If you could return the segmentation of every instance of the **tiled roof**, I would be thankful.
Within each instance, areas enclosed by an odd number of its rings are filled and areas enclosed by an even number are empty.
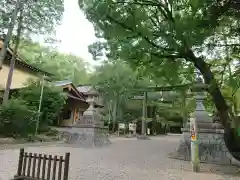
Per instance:
[[[100,94],[92,87],[94,86],[88,85],[81,85],[77,87],[77,90],[83,93],[84,94],[89,95],[89,94],[93,95],[97,94],[96,95]]]
[[[84,93],[78,90],[72,82],[71,80],[65,80],[61,81],[56,81],[55,84],[57,86],[62,86],[71,85],[75,90],[81,98],[86,99],[84,97]]]
[[[73,84],[70,80],[65,80],[61,81],[56,81],[55,84],[57,86],[62,86],[66,85]]]

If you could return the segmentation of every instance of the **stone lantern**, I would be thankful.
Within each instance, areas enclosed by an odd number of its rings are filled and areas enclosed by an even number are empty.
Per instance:
[[[218,121],[214,122],[212,120],[209,116],[209,114],[206,110],[203,103],[205,98],[204,92],[208,87],[205,83],[204,85],[202,78],[198,76],[196,83],[191,90],[196,93],[195,97],[196,101],[196,108],[193,114],[193,118],[195,118],[196,125],[198,137],[197,139],[198,147],[199,158],[200,162],[212,163],[221,164],[238,164],[238,162],[231,156],[226,147],[224,140],[224,129]],[[176,151],[169,155],[173,158],[184,160],[191,161],[191,144],[190,125],[189,121],[186,126],[182,130],[182,135],[180,145]]]
[[[102,116],[100,112],[100,107],[103,107],[98,100],[100,95],[96,92],[92,86],[79,86],[77,89],[85,95],[88,102],[90,106],[76,122],[76,123],[71,126],[65,134],[64,134],[67,138],[66,142],[69,144],[75,145],[79,145],[79,147],[96,147],[108,145],[111,143],[108,137],[107,132],[108,129],[104,126],[102,119]]]

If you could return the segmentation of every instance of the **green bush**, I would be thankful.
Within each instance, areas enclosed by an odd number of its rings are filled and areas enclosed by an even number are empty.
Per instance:
[[[6,135],[4,136],[17,137],[26,137],[30,134],[33,134],[35,131],[37,115],[37,112],[33,110],[30,110],[25,101],[17,99],[11,99],[5,104],[0,106],[0,133]]]
[[[53,124],[54,120],[57,118],[63,107],[66,102],[66,95],[60,87],[57,87],[51,84],[52,83],[45,82],[43,91],[42,102],[40,118],[39,131],[40,132],[48,131],[48,126]],[[32,110],[37,110],[39,106],[39,102],[41,93],[41,83],[38,81],[30,81],[27,86],[27,87],[20,90],[20,91],[14,96],[25,101],[27,106]]]

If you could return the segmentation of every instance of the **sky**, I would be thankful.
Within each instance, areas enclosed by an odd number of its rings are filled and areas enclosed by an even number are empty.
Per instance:
[[[98,64],[99,63],[93,60],[91,55],[88,51],[88,46],[96,41],[96,38],[94,34],[94,30],[93,26],[85,17],[83,12],[81,12],[80,8],[79,8],[77,0],[65,0],[64,5],[65,11],[63,17],[62,24],[57,29],[57,38],[61,40],[61,42],[59,46],[58,47],[59,51],[73,54],[83,58],[84,60],[90,64],[90,66],[93,66]]]

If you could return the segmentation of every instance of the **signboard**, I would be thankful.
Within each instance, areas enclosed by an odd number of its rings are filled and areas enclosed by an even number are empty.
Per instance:
[[[129,123],[129,130],[131,131],[135,131],[136,129],[136,124],[134,123]]]
[[[191,139],[192,141],[196,141],[196,132],[194,124],[195,119],[191,118],[190,121],[191,119],[191,124],[190,129]]]
[[[125,129],[125,124],[123,123],[119,123],[119,129]]]
[[[147,128],[147,134],[150,135],[150,128]]]
[[[144,96],[134,96],[133,99],[136,100],[143,100],[144,98]]]
[[[191,140],[194,141],[196,140],[196,134],[194,128],[192,128],[191,131]]]

